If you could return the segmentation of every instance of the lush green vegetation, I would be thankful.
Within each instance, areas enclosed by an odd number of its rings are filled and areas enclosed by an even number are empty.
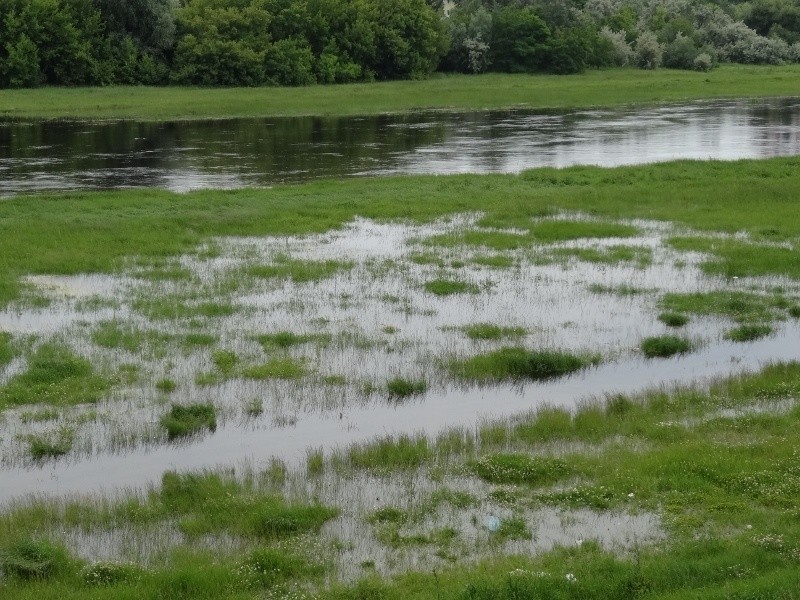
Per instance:
[[[64,346],[51,343],[40,346],[29,359],[27,369],[11,378],[4,386],[0,387],[0,408],[28,404],[41,403],[52,404],[61,406],[96,402],[111,388],[111,379],[97,374],[89,361],[76,355]]]
[[[469,380],[485,381],[498,380],[538,380],[556,377],[576,371],[595,362],[594,357],[583,357],[556,351],[532,351],[522,347],[506,347],[498,350],[461,360],[454,360],[449,363],[449,368],[454,375]]]
[[[765,274],[797,276],[796,240],[800,233],[795,200],[800,193],[797,157],[763,161],[713,162],[680,161],[666,164],[608,169],[588,167],[531,170],[518,176],[507,175],[394,178],[315,183],[264,190],[204,191],[181,195],[157,190],[71,193],[9,199],[0,204],[0,301],[9,302],[20,295],[19,276],[32,273],[73,274],[83,272],[109,272],[121,268],[130,254],[161,258],[190,251],[214,235],[275,235],[320,232],[339,227],[356,216],[378,219],[409,219],[422,222],[459,211],[485,211],[487,223],[528,229],[541,215],[560,210],[578,210],[616,219],[637,217],[670,221],[706,232],[745,233],[758,240],[761,233],[770,230],[770,241],[747,244],[754,258],[777,241],[786,242],[785,259],[764,265]],[[158,298],[140,302],[140,308],[155,317],[230,314],[235,308],[225,303],[187,305],[183,299]],[[683,312],[740,311],[750,302],[750,296],[726,295],[736,301],[727,308],[708,299],[666,295],[664,309]],[[344,266],[338,264],[313,273],[326,275]],[[304,271],[289,270],[288,276]]]
[[[162,417],[161,424],[166,430],[170,440],[189,435],[204,429],[212,431],[216,430],[217,423],[216,416],[216,410],[212,404],[192,404],[190,405],[172,405],[170,411]]]
[[[398,377],[387,382],[387,389],[390,399],[402,399],[410,396],[422,394],[427,390],[427,383],[423,380],[415,380]]]
[[[640,345],[643,353],[647,358],[667,357],[688,352],[692,349],[692,344],[688,339],[672,335],[664,335],[660,336],[656,336],[643,339]]]
[[[800,26],[796,7],[790,2],[769,0],[731,5],[724,1],[709,5],[686,2],[666,10],[655,0],[634,4],[619,0],[597,5],[571,1],[554,6],[544,1],[464,0],[444,8],[444,2],[419,0],[235,0],[134,0],[121,4],[113,0],[1,0],[0,5],[0,36],[5,42],[0,50],[0,87],[35,87],[39,85],[177,84],[239,86],[298,85],[425,77],[437,69],[475,74],[484,71],[574,73],[597,67],[632,65],[647,69],[666,67],[709,71],[719,62],[778,64],[800,61]]]
[[[640,71],[624,68],[566,76],[497,74],[436,76],[428,80],[288,88],[252,89],[190,89],[174,87],[41,88],[34,90],[0,90],[0,116],[15,118],[121,118],[151,120],[308,115],[357,115],[430,109],[479,110],[519,107],[530,108],[573,108],[671,102],[692,99],[792,95],[797,93],[798,66],[754,66],[724,65],[709,73],[670,70]]]
[[[474,340],[497,340],[507,338],[520,338],[525,336],[527,332],[523,327],[505,327],[490,323],[476,323],[467,325],[462,328],[467,337]]]

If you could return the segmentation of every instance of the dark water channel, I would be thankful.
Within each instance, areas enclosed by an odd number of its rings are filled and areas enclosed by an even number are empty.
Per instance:
[[[179,191],[202,188],[228,188],[269,185],[280,182],[369,175],[516,172],[531,167],[588,164],[607,166],[654,162],[680,158],[709,159],[752,158],[800,154],[800,98],[701,102],[665,106],[561,112],[508,111],[464,113],[437,112],[366,117],[251,119],[149,123],[126,121],[82,122],[0,122],[0,195],[49,190],[138,187],[156,187]]]

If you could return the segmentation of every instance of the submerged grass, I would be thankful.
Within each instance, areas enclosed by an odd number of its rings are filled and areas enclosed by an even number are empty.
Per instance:
[[[336,274],[353,268],[354,263],[333,260],[317,261],[294,259],[286,255],[279,255],[273,258],[273,264],[263,265],[252,265],[246,268],[245,273],[252,277],[267,279],[288,279],[296,283],[315,282],[332,277]]]
[[[242,375],[247,378],[252,379],[299,379],[309,372],[304,359],[299,359],[291,357],[274,357],[261,364],[248,367],[242,369]]]
[[[479,381],[502,380],[538,380],[558,377],[600,362],[598,357],[585,357],[557,351],[534,351],[521,347],[506,347],[498,350],[467,359],[450,361],[448,368],[454,376],[464,379]]]
[[[91,363],[87,360],[74,354],[68,347],[54,343],[48,343],[39,347],[28,360],[27,370],[11,378],[0,390],[0,410],[13,406],[40,403],[63,406],[85,403],[94,403],[101,399],[111,388],[111,379],[95,373]]]
[[[744,342],[753,341],[768,336],[773,332],[773,328],[769,325],[763,324],[743,324],[726,332],[725,336],[726,338],[736,342]]]
[[[527,333],[526,329],[522,327],[515,327],[501,326],[490,323],[477,323],[468,325],[462,328],[468,338],[474,340],[495,340],[524,337]]]
[[[424,394],[427,389],[427,383],[423,380],[413,380],[400,377],[397,377],[387,382],[387,389],[390,399],[400,400],[411,396]]]

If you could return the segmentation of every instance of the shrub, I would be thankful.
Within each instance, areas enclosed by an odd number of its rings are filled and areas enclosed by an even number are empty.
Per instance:
[[[649,31],[645,31],[639,35],[636,46],[635,57],[636,63],[640,68],[650,70],[656,69],[661,65],[663,56],[664,48],[658,41],[655,34]]]
[[[714,64],[713,58],[706,52],[702,52],[696,56],[693,62],[693,70],[705,72],[709,71],[713,68]]]

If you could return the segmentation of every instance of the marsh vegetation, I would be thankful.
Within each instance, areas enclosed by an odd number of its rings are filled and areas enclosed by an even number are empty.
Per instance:
[[[796,158],[734,163],[674,163],[637,168],[538,170],[515,176],[413,177],[174,196],[163,192],[124,192],[13,199],[0,204],[0,250],[14,259],[0,264],[4,308],[0,315],[0,454],[4,505],[0,520],[0,583],[16,597],[140,597],[159,592],[187,597],[508,598],[537,594],[571,598],[623,597],[635,589],[651,598],[688,597],[698,593],[778,594],[795,588],[799,542],[794,504],[800,369],[795,361],[800,292],[795,265],[799,227],[786,197],[796,186]],[[53,489],[72,495],[39,496],[43,467],[58,474]],[[757,188],[764,210],[736,209]]]

